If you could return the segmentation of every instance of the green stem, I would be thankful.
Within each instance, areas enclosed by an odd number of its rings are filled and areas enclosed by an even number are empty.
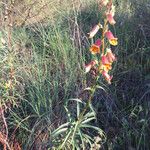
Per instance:
[[[87,102],[85,107],[79,116],[78,119],[79,123],[81,121],[83,117],[91,102],[95,92],[96,88],[96,87],[95,85],[92,89],[92,92],[88,100],[88,102]]]
[[[78,118],[79,124],[81,122],[86,111],[88,109],[93,97],[94,97],[94,92],[95,94],[97,82],[99,78],[99,76],[97,76],[96,79],[95,85],[93,85],[92,90],[92,92],[89,98],[87,103],[86,104],[85,108],[83,110],[80,114]]]
[[[104,25],[102,33],[102,54],[104,54],[105,46],[105,39],[104,41],[105,37],[104,39],[105,35],[105,33],[107,22],[106,18],[104,21]]]

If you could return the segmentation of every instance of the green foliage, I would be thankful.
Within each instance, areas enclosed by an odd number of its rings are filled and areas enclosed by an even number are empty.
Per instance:
[[[67,103],[65,107],[65,108],[68,115],[68,119],[67,117],[68,122],[62,125],[58,128],[52,132],[51,137],[52,135],[52,140],[54,140],[53,144],[57,145],[52,147],[55,149],[84,149],[82,150],[87,149],[94,147],[95,145],[97,150],[105,140],[105,136],[103,131],[99,128],[91,124],[91,120],[92,121],[96,119],[95,113],[92,107],[93,106],[90,106],[90,110],[79,120],[78,119],[82,111],[81,106],[82,105],[86,106],[85,105],[81,100],[77,99],[69,99],[68,102],[70,101],[74,101],[77,103],[76,110],[75,112],[69,112],[71,111],[66,108],[68,108]],[[94,137],[99,137],[99,139],[96,143]],[[56,147],[59,145],[59,147],[57,148]],[[59,139],[55,138],[58,137]]]
[[[23,94],[20,102],[17,107],[19,108],[14,107],[11,111],[8,120],[9,125],[12,130],[17,126],[16,133],[17,137],[24,145],[24,149],[32,148],[33,142],[37,142],[36,141],[37,132],[44,132],[50,137],[49,130],[55,129],[56,127],[50,125],[54,122],[59,125],[65,120],[65,115],[63,106],[66,100],[71,97],[76,96],[76,92],[81,88],[84,78],[82,78],[83,74],[82,66],[81,66],[83,59],[79,54],[77,49],[72,41],[68,37],[68,33],[63,29],[60,30],[59,25],[57,27],[56,23],[55,26],[38,27],[17,29],[14,30],[14,49],[16,52],[15,58],[15,62],[17,66],[16,74],[20,77],[21,86]],[[43,142],[50,143],[49,139],[47,139]]]

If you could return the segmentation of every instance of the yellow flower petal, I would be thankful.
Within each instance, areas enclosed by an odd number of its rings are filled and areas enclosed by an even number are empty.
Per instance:
[[[90,49],[90,51],[93,55],[99,53],[100,53],[100,49],[99,46],[98,46],[94,44],[93,44]]]
[[[109,42],[110,44],[114,46],[118,45],[118,41],[117,38],[112,38],[114,39],[110,39]]]

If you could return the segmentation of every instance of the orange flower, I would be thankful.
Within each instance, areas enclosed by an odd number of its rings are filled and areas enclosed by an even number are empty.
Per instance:
[[[106,65],[101,64],[99,68],[100,73],[102,73],[102,71],[104,71],[108,73],[112,68],[111,64],[104,64]]]
[[[100,53],[101,40],[99,39],[97,39],[95,43],[95,44],[92,45],[90,49],[90,51],[93,55],[99,53]]]
[[[99,22],[99,24],[95,25],[89,34],[89,38],[93,38],[100,28],[102,28],[102,26]]]
[[[111,31],[107,31],[105,34],[107,38],[108,39],[110,44],[114,46],[116,46],[118,43],[117,39],[118,41],[118,39],[114,37],[114,36]]]
[[[91,61],[88,65],[85,65],[85,72],[88,73],[91,69],[92,68],[97,64],[98,64],[97,60],[95,60]]]

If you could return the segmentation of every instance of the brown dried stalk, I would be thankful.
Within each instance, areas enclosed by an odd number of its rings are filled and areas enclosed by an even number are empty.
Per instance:
[[[3,123],[5,132],[7,133],[4,133],[4,131],[0,131],[0,141],[3,146],[3,149],[6,150],[7,150],[8,147],[8,150],[12,150],[11,149],[8,142],[8,128],[5,116],[4,115],[4,110],[1,106],[0,109],[0,117]]]

